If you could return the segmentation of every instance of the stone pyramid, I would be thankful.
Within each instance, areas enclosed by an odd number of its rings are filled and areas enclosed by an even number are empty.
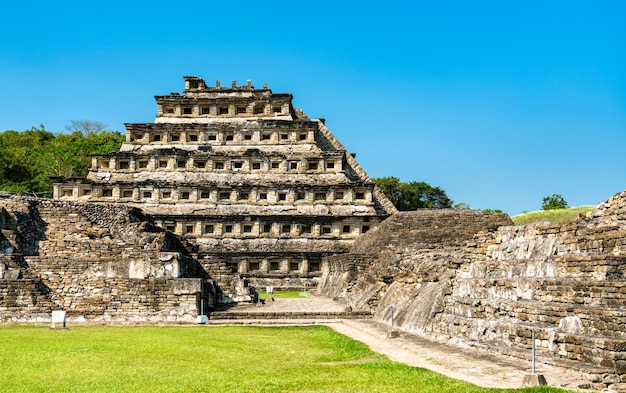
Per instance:
[[[194,247],[200,262],[222,288],[227,297],[238,298],[235,282],[243,278],[260,288],[269,285],[285,288],[297,288],[316,285],[322,269],[322,257],[348,251],[355,239],[396,211],[394,207],[320,119],[312,119],[292,106],[292,94],[274,93],[264,84],[262,89],[255,89],[249,81],[243,86],[222,87],[218,80],[215,87],[208,87],[202,78],[186,75],[183,94],[175,93],[155,97],[159,110],[153,123],[126,123],[126,141],[118,152],[93,157],[90,171],[86,179],[56,179],[53,198],[130,204],[143,210],[158,225],[187,239]]]

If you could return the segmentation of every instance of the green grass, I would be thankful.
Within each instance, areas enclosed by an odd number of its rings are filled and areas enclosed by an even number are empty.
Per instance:
[[[584,213],[593,210],[596,206],[581,206],[579,207],[565,209],[543,210],[534,212],[524,213],[511,217],[515,225],[524,225],[541,222],[551,222],[558,223],[568,221],[576,218],[579,213]]]
[[[52,331],[43,327],[0,326],[0,392],[299,392],[465,392],[472,393],[495,392],[566,392],[561,389],[544,387],[509,390],[485,389],[422,369],[390,361],[381,355],[371,352],[367,346],[321,326],[299,327],[221,327],[209,326],[73,327],[64,331]]]
[[[302,298],[302,291],[278,291],[273,293],[273,297],[276,299],[281,298]],[[268,299],[269,297],[266,291],[259,291],[259,295],[261,299]]]

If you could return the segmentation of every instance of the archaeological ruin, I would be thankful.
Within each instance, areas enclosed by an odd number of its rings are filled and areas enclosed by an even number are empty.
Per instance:
[[[253,301],[252,287],[270,285],[285,289],[315,287],[318,295],[338,298],[347,307],[339,317],[371,318],[402,331],[455,345],[527,359],[534,331],[539,361],[579,371],[589,381],[587,389],[626,391],[626,191],[615,195],[592,211],[564,224],[545,223],[515,226],[508,215],[466,210],[438,209],[398,212],[320,119],[311,119],[292,106],[292,96],[244,85],[208,87],[200,77],[185,77],[184,92],[156,97],[158,112],[154,123],[126,124],[126,141],[118,152],[93,157],[88,178],[55,179],[53,200],[0,192],[0,323],[49,323],[51,311],[63,309],[74,323],[193,323],[203,308],[211,310],[225,303]]]
[[[572,221],[561,224],[549,223],[515,226],[507,215],[447,209],[396,213],[375,229],[359,238],[349,253],[326,258],[320,292],[331,295],[334,286],[344,287],[349,306],[356,311],[371,311],[374,319],[389,325],[393,314],[395,325],[403,331],[461,346],[471,346],[485,351],[527,359],[532,346],[532,331],[536,334],[537,357],[543,362],[579,371],[590,382],[586,387],[598,391],[608,387],[615,391],[626,391],[626,234],[626,190],[609,199],[594,210]]]
[[[254,88],[249,80],[245,86],[222,86],[218,80],[215,87],[209,87],[200,77],[186,76],[184,92],[155,97],[159,110],[154,123],[126,124],[126,140],[119,152],[94,157],[87,179],[55,179],[54,199],[65,201],[84,201],[104,203],[119,203],[138,208],[151,217],[156,225],[181,237],[193,247],[193,253],[206,271],[219,285],[222,302],[233,300],[250,300],[249,293],[239,284],[239,277],[244,276],[256,286],[292,287],[315,286],[321,274],[321,258],[347,251],[357,237],[371,229],[396,210],[348,152],[319,119],[310,119],[302,111],[294,109],[291,94],[275,94],[265,85],[260,89]]]

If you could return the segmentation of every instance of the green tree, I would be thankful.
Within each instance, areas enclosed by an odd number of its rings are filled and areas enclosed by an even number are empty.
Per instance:
[[[117,132],[82,133],[77,131],[71,134],[59,134],[46,151],[46,170],[50,176],[61,177],[85,177],[91,162],[91,155],[107,153],[113,152],[118,150],[124,140],[124,136]]]
[[[90,132],[76,131],[71,134],[54,134],[45,130],[43,126],[20,132],[10,130],[0,133],[0,190],[22,193],[28,192],[43,195],[51,195],[52,187],[50,177],[71,177],[78,176],[82,177],[86,175],[91,161],[90,155],[108,153],[118,150],[124,140],[124,136],[118,132],[101,131],[97,132]]]
[[[453,201],[446,195],[445,191],[438,187],[433,187],[425,182],[401,182],[397,177],[385,177],[372,179],[376,184],[385,194],[396,207],[400,211],[409,211],[424,208],[452,208]]]
[[[18,132],[10,130],[0,134],[0,142],[2,157],[2,164],[0,164],[0,188],[7,191],[18,192],[39,192],[44,190],[49,185],[49,181],[46,176],[39,171],[40,166],[42,165],[43,153],[49,142],[54,139],[54,135],[41,126],[37,128],[34,127],[23,132]]]
[[[542,204],[542,210],[546,210],[563,209],[568,208],[568,204],[562,196],[558,194],[552,194],[554,195],[544,197]]]

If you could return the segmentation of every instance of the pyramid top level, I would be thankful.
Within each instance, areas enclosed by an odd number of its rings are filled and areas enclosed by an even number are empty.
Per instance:
[[[222,87],[221,82],[217,79],[215,87],[208,87],[203,79],[196,76],[184,76],[185,86],[182,95],[176,92],[163,96],[155,96],[158,107],[155,123],[179,123],[223,121],[230,121],[236,119],[275,119],[292,120],[298,118],[292,104],[293,95],[288,93],[274,94],[264,83],[262,89],[255,89],[249,79],[244,86],[238,86],[233,80],[230,87]]]

